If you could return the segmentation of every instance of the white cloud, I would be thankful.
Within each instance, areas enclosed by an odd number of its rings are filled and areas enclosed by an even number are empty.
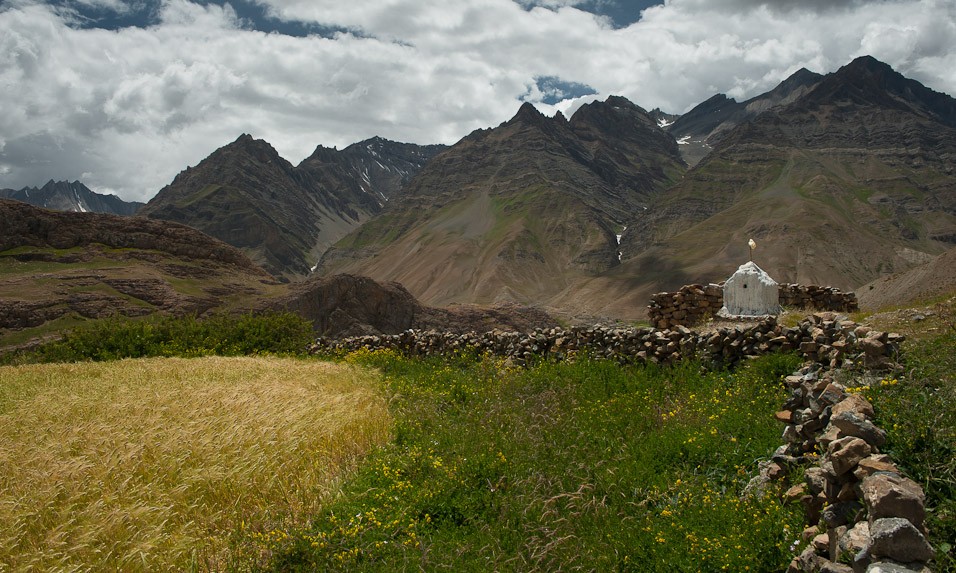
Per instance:
[[[870,54],[939,91],[956,94],[956,55],[950,44],[956,33],[956,6],[948,0],[823,1],[673,0],[644,11],[642,21],[615,30],[607,20],[584,11],[577,0],[461,0],[382,0],[363,2],[332,0],[261,0],[275,17],[319,23],[352,32],[300,38],[243,30],[231,6],[200,6],[186,0],[163,0],[156,26],[110,31],[70,27],[70,16],[40,3],[17,0],[0,11],[0,137],[6,144],[0,151],[0,188],[41,184],[49,179],[82,179],[93,188],[115,191],[124,198],[146,200],[180,171],[245,132],[267,140],[295,164],[320,144],[341,147],[374,135],[420,143],[452,143],[474,129],[493,126],[513,116],[522,98],[543,98],[534,78],[550,77],[594,87],[598,94],[538,107],[547,113],[571,113],[585,102],[621,94],[643,107],[681,113],[719,91],[741,100],[766,91],[802,66],[821,73],[832,71],[859,55]],[[84,0],[108,7],[114,0]]]

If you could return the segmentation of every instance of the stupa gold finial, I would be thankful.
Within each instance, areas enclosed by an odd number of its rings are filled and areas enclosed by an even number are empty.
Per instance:
[[[750,260],[752,263],[753,257],[753,252],[756,247],[756,243],[753,239],[749,239],[748,243],[750,250]]]

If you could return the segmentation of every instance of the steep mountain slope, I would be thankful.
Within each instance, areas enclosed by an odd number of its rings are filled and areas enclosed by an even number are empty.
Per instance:
[[[494,129],[476,131],[433,159],[406,187],[401,198],[327,251],[320,264],[319,273],[352,272],[381,280],[398,281],[427,304],[512,302],[544,304],[566,291],[574,291],[580,282],[618,265],[618,233],[637,219],[654,196],[680,176],[685,168],[674,142],[643,109],[620,97],[583,106],[568,122],[563,116],[545,117],[530,104],[524,104],[512,119]],[[603,303],[596,301],[583,307],[601,307]]]
[[[622,239],[624,266],[619,272],[635,276],[661,266],[662,261],[681,272],[675,276],[659,276],[663,287],[678,286],[681,281],[715,280],[729,275],[747,256],[747,239],[757,239],[756,261],[779,281],[828,284],[850,290],[883,274],[904,270],[928,259],[956,243],[956,178],[951,161],[956,154],[955,100],[903,77],[875,59],[863,56],[820,80],[812,89],[788,104],[770,108],[718,137],[712,152],[648,210],[646,225],[630,228]]]
[[[190,225],[243,250],[254,260],[278,277],[293,278],[307,275],[320,254],[331,244],[380,209],[382,204],[441,147],[399,144],[378,138],[350,146],[341,152],[320,147],[296,168],[285,160],[266,142],[244,134],[232,143],[217,150],[195,167],[182,172],[141,210],[141,214],[151,218],[175,221]]]
[[[881,277],[859,288],[857,294],[860,308],[867,311],[878,311],[887,307],[910,305],[936,297],[956,295],[956,246],[929,261],[904,272]]]
[[[50,180],[42,188],[30,187],[25,187],[19,190],[7,189],[0,189],[0,198],[14,199],[40,207],[63,211],[106,213],[120,215],[133,215],[145,204],[138,202],[127,202],[113,195],[107,195],[96,193],[77,180],[72,182]]]
[[[354,196],[368,196],[368,200],[380,208],[391,198],[397,195],[405,184],[419,171],[425,163],[447,146],[441,145],[422,145],[393,142],[379,136],[351,145],[340,151],[318,146],[311,156],[302,161],[296,169],[306,184],[317,189],[349,189]]]
[[[718,94],[701,103],[666,126],[669,132],[679,141],[683,158],[691,165],[696,165],[710,150],[722,134],[772,108],[789,104],[810,91],[824,77],[802,68],[782,82],[772,90],[743,102],[739,102],[722,94]]]

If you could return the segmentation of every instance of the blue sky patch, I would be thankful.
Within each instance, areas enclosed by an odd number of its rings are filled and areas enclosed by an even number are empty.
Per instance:
[[[535,78],[537,87],[543,95],[540,101],[549,105],[553,105],[565,100],[599,93],[589,85],[571,81],[566,81],[554,76],[540,76]],[[521,99],[526,99],[530,92]]]
[[[145,28],[159,23],[161,0],[137,0],[126,2],[127,10],[119,11],[101,6],[92,6],[69,0],[50,0],[48,4],[63,9],[67,9],[76,15],[75,26],[82,28],[97,28],[111,30],[133,27]],[[344,28],[324,26],[319,24],[299,21],[286,21],[270,16],[266,7],[251,0],[190,0],[195,4],[204,6],[211,5],[221,6],[228,4],[233,8],[243,28],[269,33],[276,33],[296,37],[304,37],[312,35],[332,37],[335,33],[349,31]]]
[[[601,16],[605,16],[610,19],[615,28],[622,28],[639,21],[643,10],[649,7],[664,4],[663,0],[587,0],[575,4],[575,8]],[[540,0],[518,0],[520,4],[529,9],[542,4]]]

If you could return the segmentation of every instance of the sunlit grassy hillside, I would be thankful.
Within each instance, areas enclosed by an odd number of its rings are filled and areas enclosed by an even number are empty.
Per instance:
[[[150,359],[0,367],[0,571],[104,571],[219,570],[252,559],[234,540],[293,526],[320,510],[340,473],[368,449],[388,438],[390,422],[374,374],[347,366],[293,359],[212,357],[199,359]]]

